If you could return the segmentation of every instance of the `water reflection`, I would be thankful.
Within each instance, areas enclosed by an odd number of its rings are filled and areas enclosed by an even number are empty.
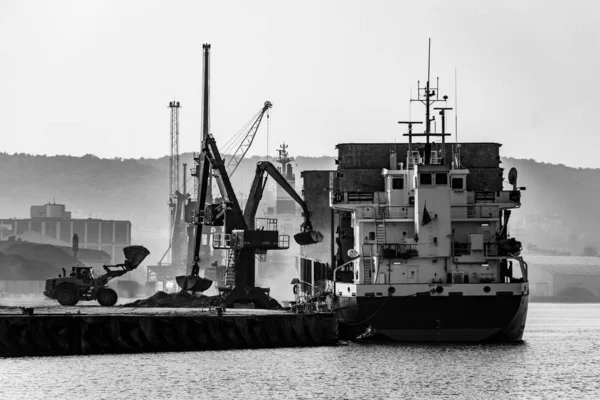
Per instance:
[[[596,374],[600,369],[600,305],[574,305],[532,304],[524,342],[519,344],[361,344],[353,343],[334,347],[245,350],[68,357],[46,357],[0,360],[0,399],[32,398],[36,399],[89,397],[110,399],[155,398],[197,399],[274,398],[297,399],[388,399],[403,398],[512,399],[597,398],[600,388]]]

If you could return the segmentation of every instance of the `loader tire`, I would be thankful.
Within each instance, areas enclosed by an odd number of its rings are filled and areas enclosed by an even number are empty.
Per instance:
[[[73,306],[77,304],[79,299],[78,298],[77,290],[71,285],[62,285],[57,288],[56,298],[61,305],[66,306]]]
[[[117,301],[118,297],[117,293],[113,289],[105,287],[106,288],[100,288],[97,293],[96,297],[98,302],[101,306],[105,306],[109,307],[115,305]]]

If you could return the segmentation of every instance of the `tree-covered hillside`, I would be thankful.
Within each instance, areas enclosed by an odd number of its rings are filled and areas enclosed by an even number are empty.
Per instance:
[[[96,217],[106,219],[123,219],[132,221],[132,241],[146,246],[151,250],[150,262],[158,261],[167,248],[169,219],[168,199],[169,191],[169,158],[151,159],[102,159],[89,154],[83,157],[61,156],[40,156],[0,153],[0,188],[0,218],[29,218],[30,206],[43,204],[54,201],[65,205],[74,218]],[[231,180],[237,192],[247,193],[253,179],[256,162],[266,158],[252,157],[243,161]],[[306,169],[334,169],[333,158],[325,157],[316,158],[298,157],[294,162],[298,190],[300,190],[300,171]],[[188,163],[188,170],[194,166],[192,153],[181,154],[181,163]],[[188,172],[188,191],[192,189],[193,183]]]
[[[60,156],[40,156],[0,153],[0,218],[29,217],[29,206],[54,201],[66,205],[76,219],[92,217],[131,220],[133,227],[133,242],[148,246],[152,253],[150,261],[157,261],[165,250],[168,236],[168,216],[169,166],[168,157],[157,159],[101,159],[89,154],[82,157]],[[513,212],[512,224],[514,235],[523,240],[525,245],[531,244],[543,249],[565,249],[575,256],[581,254],[585,245],[600,247],[600,240],[597,234],[600,218],[596,207],[600,186],[600,169],[581,169],[520,159],[502,158],[505,177],[512,166],[519,170],[519,186],[525,186],[522,209]],[[298,190],[301,189],[300,171],[315,169],[335,169],[334,157],[311,158],[298,156],[294,163]],[[247,193],[253,177],[256,162],[265,158],[252,157],[244,160],[232,180],[237,192]],[[189,170],[194,164],[190,152],[181,155],[181,163],[186,162]],[[193,181],[189,180],[188,189]]]

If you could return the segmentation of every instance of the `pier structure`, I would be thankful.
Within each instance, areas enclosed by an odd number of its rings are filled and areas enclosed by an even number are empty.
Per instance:
[[[331,313],[298,314],[282,311],[254,310],[228,310],[224,313],[194,309],[144,309],[118,308],[100,313],[93,313],[99,308],[78,308],[77,313],[67,314],[62,306],[59,310],[38,315],[38,310],[17,308],[0,309],[0,357],[75,355],[175,351],[192,351],[334,345],[338,342],[337,317]]]

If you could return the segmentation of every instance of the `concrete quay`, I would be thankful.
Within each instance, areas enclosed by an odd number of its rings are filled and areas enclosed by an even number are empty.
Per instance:
[[[23,314],[20,307],[0,307],[0,357],[72,355],[177,351],[192,351],[334,345],[338,342],[337,317],[332,313],[295,314],[287,311],[228,309],[220,316],[215,312],[201,309],[137,308],[115,307],[109,309],[95,306],[34,308],[32,315]]]

